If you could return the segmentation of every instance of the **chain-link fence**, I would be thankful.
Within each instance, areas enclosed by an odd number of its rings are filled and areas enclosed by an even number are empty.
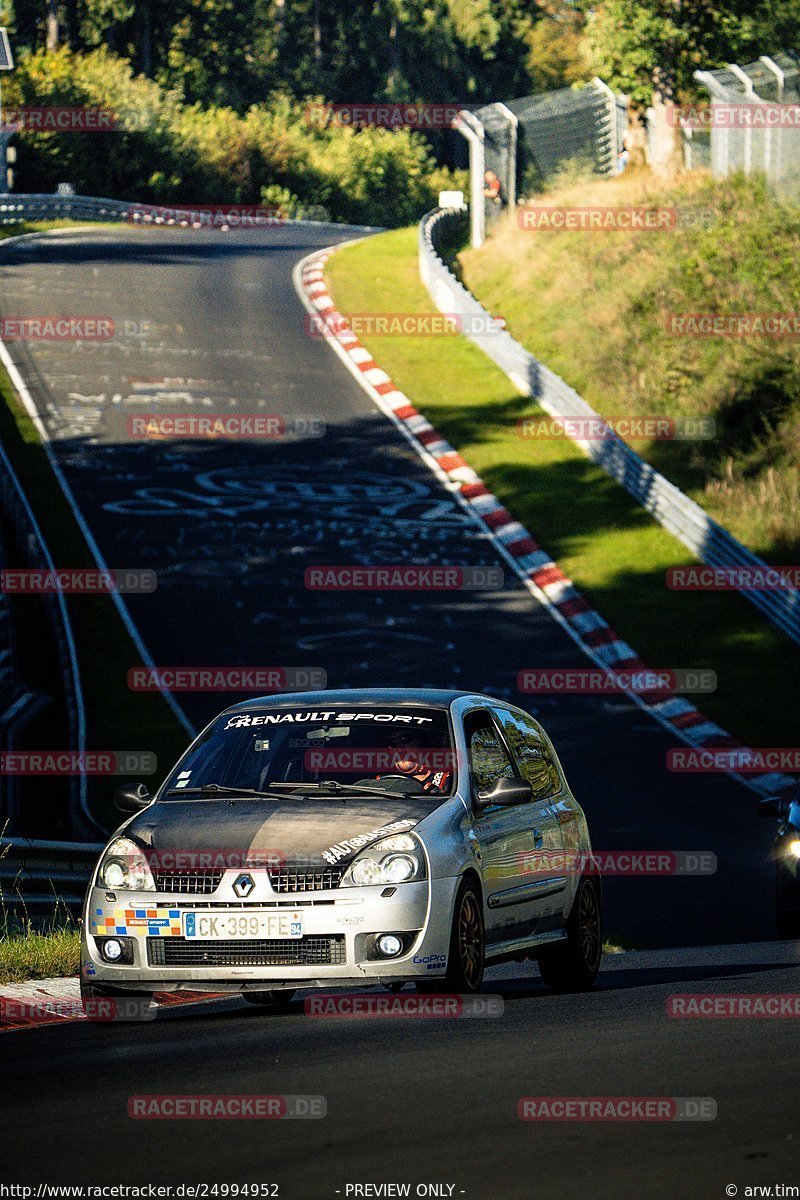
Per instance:
[[[568,162],[578,160],[599,174],[614,174],[618,168],[618,156],[626,123],[626,98],[613,94],[599,79],[578,88],[569,88],[486,106],[476,111],[475,115],[484,127],[485,169],[495,172],[500,180],[505,196],[513,196],[517,190],[525,195],[535,190]],[[516,140],[516,157],[512,152]]]
[[[711,96],[707,125],[710,142],[709,162],[715,176],[722,177],[736,171],[747,173],[764,172],[774,185],[797,187],[800,183],[800,55],[793,51],[769,56],[765,55],[744,66],[732,64],[723,69],[695,72],[695,78]],[[686,131],[688,121],[684,118],[684,136],[690,131],[693,145],[700,139],[697,129],[700,118],[690,123],[696,127]]]
[[[517,179],[517,162],[519,150],[518,139],[518,121],[511,108],[503,103],[492,103],[476,111],[474,115],[483,127],[484,143],[484,169],[494,173],[500,182],[501,191],[499,198],[502,203],[513,205],[516,197]]]
[[[564,89],[541,96],[528,97],[508,105],[519,121],[521,166],[527,189],[537,180],[543,181],[557,172],[566,161],[578,159],[590,164],[598,173],[611,174],[616,170],[617,132],[611,117],[608,94],[601,86],[590,84],[580,90]]]
[[[475,248],[483,243],[485,223],[505,207],[514,207],[519,194],[526,199],[568,163],[577,163],[584,171],[612,175],[622,168],[620,155],[626,123],[627,97],[615,95],[598,77],[584,86],[503,102],[494,102],[475,111],[461,111],[454,126],[470,142],[470,205],[471,243]]]

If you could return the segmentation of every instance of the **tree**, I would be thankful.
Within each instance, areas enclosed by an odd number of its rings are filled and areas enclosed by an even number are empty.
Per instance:
[[[58,0],[47,0],[47,22],[46,47],[48,51],[53,52],[58,49],[59,37]]]
[[[630,96],[630,125],[640,127],[648,105],[653,108],[652,165],[657,174],[670,175],[678,169],[680,161],[677,126],[668,119],[670,106],[695,94],[694,69],[711,69],[755,51],[756,18],[747,0],[651,0],[604,0],[588,15],[587,37],[596,73],[612,87]]]
[[[585,53],[580,20],[575,17],[566,20],[554,15],[545,14],[531,28],[527,36],[528,53],[526,64],[534,91],[543,92],[554,90],[586,80],[590,75],[589,64]]]

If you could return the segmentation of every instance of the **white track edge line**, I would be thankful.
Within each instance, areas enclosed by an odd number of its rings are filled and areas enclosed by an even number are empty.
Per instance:
[[[0,360],[5,368],[23,406],[37,431],[53,472],[100,571],[110,572],[101,551],[78,506],[69,484],[57,460],[49,435],[22,375],[13,360],[4,341],[0,337]],[[115,590],[109,592],[126,629],[145,666],[157,673],[157,668],[119,592]],[[197,732],[171,692],[162,686],[162,681],[158,679],[159,690],[170,708],[186,732],[194,739]],[[9,237],[0,246],[6,245],[18,239]],[[20,237],[33,238],[43,235],[29,234]]]

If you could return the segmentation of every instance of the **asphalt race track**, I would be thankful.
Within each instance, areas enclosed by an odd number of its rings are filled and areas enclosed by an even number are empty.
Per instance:
[[[310,337],[291,279],[293,264],[337,235],[330,229],[287,225],[259,233],[127,231],[61,235],[11,244],[0,259],[8,315],[101,315],[113,318],[118,333],[108,343],[16,342],[8,344],[39,409],[81,511],[110,568],[154,568],[159,578],[156,592],[125,599],[154,663],[160,666],[288,666],[324,669],[329,686],[443,686],[485,691],[527,706],[552,734],[574,791],[587,812],[596,850],[710,851],[718,856],[716,875],[691,878],[613,878],[606,881],[607,931],[632,946],[704,944],[765,938],[774,934],[769,823],[757,819],[755,795],[723,776],[670,774],[664,760],[675,741],[625,698],[524,696],[515,688],[520,669],[587,666],[574,644],[508,573],[503,591],[377,593],[312,591],[303,585],[306,566],[343,563],[499,565],[493,548],[387,419],[381,416],[322,339]],[[156,441],[129,436],[129,418],[150,414],[260,413],[324,422],[326,436],[250,441]],[[196,729],[241,694],[179,693],[176,698]]]
[[[19,242],[1,255],[5,315],[100,315],[113,317],[118,334],[107,343],[10,342],[80,509],[109,567],[155,569],[160,584],[154,593],[125,600],[153,661],[162,666],[284,666],[325,669],[329,687],[429,685],[481,690],[521,703],[544,722],[555,741],[574,792],[586,810],[596,849],[714,852],[719,868],[711,877],[606,879],[606,927],[613,940],[659,952],[608,958],[597,992],[576,998],[547,996],[532,966],[492,971],[483,991],[504,995],[505,1015],[497,1020],[309,1020],[298,1001],[286,1015],[268,1015],[236,1001],[135,1026],[74,1024],[9,1034],[0,1039],[3,1088],[2,1174],[23,1183],[49,1169],[57,1182],[279,1182],[281,1197],[334,1197],[354,1182],[444,1183],[477,1200],[523,1196],[724,1195],[727,1183],[796,1183],[800,1133],[796,1110],[785,1106],[797,1073],[796,1036],[790,1020],[668,1020],[664,1003],[673,992],[793,992],[800,982],[796,946],[765,941],[774,935],[769,823],[757,820],[755,796],[726,777],[669,774],[664,757],[675,741],[624,698],[525,697],[515,689],[522,668],[588,665],[566,635],[512,578],[502,590],[447,593],[313,592],[303,586],[306,566],[335,563],[498,565],[491,546],[389,422],[380,415],[323,341],[309,337],[291,276],[297,260],[347,234],[291,224],[261,233],[98,231]],[[153,1123],[140,1128],[125,1115],[130,1094],[172,1092],[321,1094],[329,1115],[321,1121]],[[719,1107],[715,1122],[531,1125],[515,1117],[521,1095],[712,1096]],[[325,436],[239,442],[142,440],[129,434],[128,419],[144,412],[204,414],[222,411],[325,423]],[[181,693],[178,701],[195,729],[240,695]]]
[[[502,1019],[313,1019],[305,1016],[301,997],[284,1016],[232,1001],[168,1014],[145,1025],[90,1025],[84,1022],[1,1035],[3,1179],[23,1184],[206,1183],[278,1183],[281,1200],[337,1200],[349,1184],[411,1183],[454,1186],[442,1195],[484,1200],[572,1197],[723,1197],[727,1186],[798,1184],[798,1113],[791,1103],[797,1068],[795,1021],[777,1019],[679,1020],[666,1017],[667,998],[675,994],[798,992],[800,965],[796,943],[608,956],[594,993],[559,998],[545,993],[533,968],[492,969],[483,990],[505,1000]],[[240,1093],[323,1095],[328,1103],[325,1119],[273,1121],[136,1121],[126,1115],[131,1095]],[[517,1119],[520,1097],[563,1096],[709,1097],[717,1102],[716,1120],[648,1123],[532,1123]]]

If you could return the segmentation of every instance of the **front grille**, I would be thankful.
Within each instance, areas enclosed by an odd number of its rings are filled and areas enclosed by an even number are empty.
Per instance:
[[[208,870],[204,871],[186,871],[154,872],[156,892],[175,894],[212,894],[217,890],[223,878],[224,870]],[[315,872],[283,871],[270,871],[269,876],[272,888],[277,893],[301,893],[333,889],[339,886],[343,873],[343,868],[333,868]]]
[[[179,893],[210,894],[216,891],[225,873],[221,870],[189,871],[155,872],[154,877],[157,892],[175,894]]]
[[[303,892],[326,890],[338,887],[343,874],[343,868],[334,868],[316,872],[270,872],[270,880],[273,890],[278,893]]]
[[[326,936],[310,936],[289,940],[277,939],[198,941],[177,937],[152,937],[147,939],[148,964],[152,966],[169,967],[277,966],[292,965],[343,965],[346,961],[345,935],[338,934]]]

